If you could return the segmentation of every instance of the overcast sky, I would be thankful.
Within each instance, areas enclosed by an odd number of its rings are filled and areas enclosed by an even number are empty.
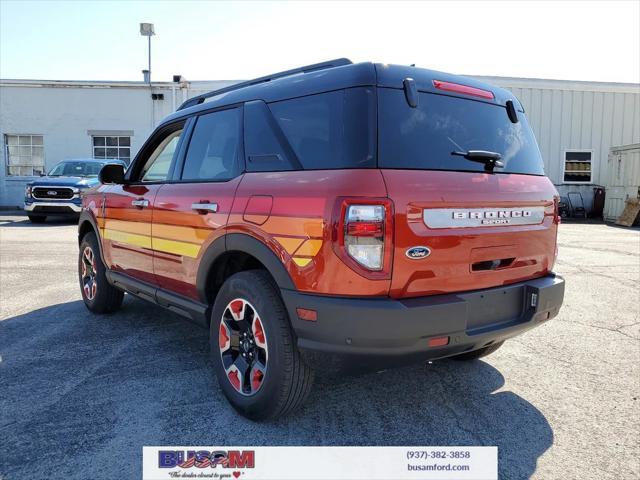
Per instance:
[[[337,57],[347,57],[354,61],[375,61],[387,63],[412,64],[438,70],[467,74],[640,83],[640,1],[606,2],[395,2],[256,2],[92,1],[76,2],[0,0],[0,78],[94,80],[141,80],[147,61],[146,39],[139,35],[139,22],[155,23],[156,36],[152,38],[152,79],[158,81],[170,81],[173,74],[181,74],[189,80],[244,79]]]

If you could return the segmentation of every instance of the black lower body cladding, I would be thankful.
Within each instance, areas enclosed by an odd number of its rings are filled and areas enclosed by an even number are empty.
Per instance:
[[[564,295],[564,278],[552,274],[544,277],[496,288],[459,293],[397,300],[386,298],[365,299],[311,295],[289,290],[281,290],[282,295],[298,339],[298,346],[307,362],[315,367],[344,369],[379,368],[450,356],[479,349],[517,335],[556,316],[562,304]],[[317,321],[302,320],[298,317],[296,308],[316,310]]]

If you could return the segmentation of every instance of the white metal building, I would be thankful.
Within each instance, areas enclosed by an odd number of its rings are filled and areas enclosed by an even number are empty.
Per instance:
[[[152,87],[141,82],[100,82],[21,80],[0,80],[0,139],[3,153],[0,171],[0,207],[21,206],[25,183],[34,175],[47,170],[64,158],[115,157],[127,160],[133,157],[155,125],[189,97],[230,84],[236,81],[154,83]],[[580,192],[589,211],[593,198],[593,186],[605,184],[610,148],[640,143],[640,84],[630,84],[496,77],[475,77],[489,83],[510,89],[521,100],[537,138],[548,175],[561,193]]]
[[[166,116],[173,112],[187,98],[237,82],[229,81],[167,83],[153,83],[152,87],[142,82],[107,82],[20,80],[0,80],[0,140],[2,147],[2,165],[0,169],[0,207],[22,206],[25,184],[36,175],[48,171],[61,160],[72,158],[120,158],[126,161],[133,158],[155,126]]]

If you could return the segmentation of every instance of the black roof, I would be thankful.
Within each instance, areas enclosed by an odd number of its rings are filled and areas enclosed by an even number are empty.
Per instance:
[[[491,91],[495,96],[494,100],[483,100],[502,105],[508,100],[515,98],[511,92],[471,78],[416,67],[365,62],[354,64],[343,58],[274,74],[223,88],[188,100],[174,113],[165,118],[162,124],[202,111],[224,106],[255,100],[262,100],[268,103],[303,96],[347,88],[363,86],[375,86],[391,88],[403,88],[403,81],[407,78],[413,78],[419,91],[446,93],[434,87],[433,80],[457,83]],[[451,96],[456,93],[445,92]]]

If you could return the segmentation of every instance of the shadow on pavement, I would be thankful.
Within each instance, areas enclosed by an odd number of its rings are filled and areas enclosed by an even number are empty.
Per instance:
[[[78,225],[78,219],[66,217],[58,217],[54,216],[48,217],[44,223],[32,223],[26,216],[12,215],[2,215],[0,211],[0,228],[7,227],[33,227],[61,226]]]
[[[510,391],[497,391],[505,384],[501,373],[487,363],[445,361],[359,376],[319,378],[304,409],[279,421],[256,424],[241,417],[227,404],[214,378],[210,364],[206,331],[160,308],[127,296],[123,310],[111,316],[91,316],[80,301],[55,305],[0,321],[0,412],[0,476],[46,478],[54,471],[59,478],[86,478],[139,477],[141,473],[141,447],[145,445],[498,445],[500,479],[528,479],[536,469],[537,460],[553,443],[553,431],[544,416],[532,404]],[[20,452],[37,452],[38,462],[28,462]]]

